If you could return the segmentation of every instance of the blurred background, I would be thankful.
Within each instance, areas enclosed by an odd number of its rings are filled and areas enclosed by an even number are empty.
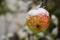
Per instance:
[[[37,35],[39,35],[38,38],[35,36],[35,34],[28,29],[26,23],[25,24],[26,20],[26,17],[27,13],[30,9],[34,9],[35,8],[39,5],[41,5],[42,0],[4,0],[0,0],[0,40],[38,40],[36,39],[41,40],[60,40],[60,31],[59,33],[60,29],[60,24],[59,26],[60,22],[60,0],[43,0],[47,5],[46,6],[47,9],[45,10],[48,10],[50,14],[50,21],[51,19],[49,27],[45,32],[41,32]],[[48,2],[45,2],[46,1]]]

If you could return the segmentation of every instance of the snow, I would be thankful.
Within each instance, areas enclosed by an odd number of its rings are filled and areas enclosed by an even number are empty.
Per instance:
[[[32,16],[40,14],[47,14],[45,15],[49,16],[49,12],[43,8],[39,8],[37,9],[33,9],[28,12],[28,15],[31,16]]]

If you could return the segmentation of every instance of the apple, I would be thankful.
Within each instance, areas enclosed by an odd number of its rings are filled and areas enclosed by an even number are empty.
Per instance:
[[[42,32],[48,28],[50,21],[49,12],[43,8],[39,8],[37,9],[33,9],[29,11],[27,15],[28,15],[27,18],[26,25],[27,23],[28,28],[34,32],[38,32],[36,33]]]

